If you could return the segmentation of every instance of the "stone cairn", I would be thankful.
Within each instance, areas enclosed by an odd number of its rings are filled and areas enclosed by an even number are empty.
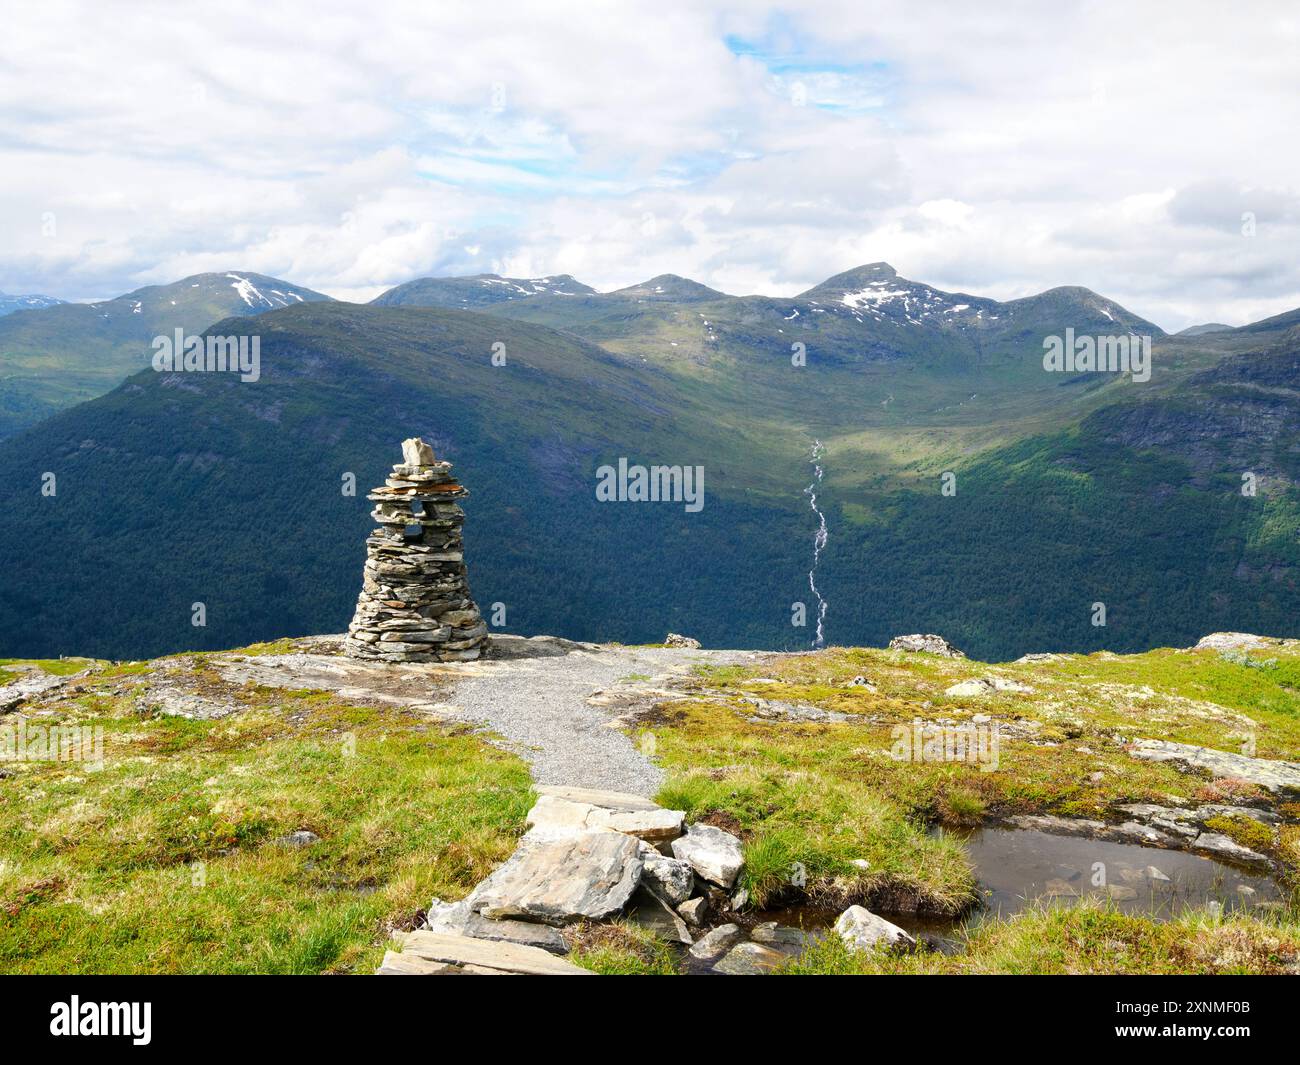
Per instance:
[[[371,516],[381,526],[368,537],[363,586],[343,649],[349,657],[398,662],[459,661],[477,659],[487,646],[487,629],[469,592],[464,562],[461,529],[465,515],[457,502],[469,493],[452,477],[450,463],[437,461],[429,444],[419,437],[402,441],[404,463],[395,465],[384,486],[375,489],[366,497],[376,504]]]

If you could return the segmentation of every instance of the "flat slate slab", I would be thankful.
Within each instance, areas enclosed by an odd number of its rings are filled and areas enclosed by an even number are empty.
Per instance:
[[[385,975],[428,975],[451,974],[447,966],[457,967],[464,971],[490,971],[498,973],[529,975],[596,975],[591,972],[536,947],[425,931],[415,931],[405,935],[401,953],[389,951],[377,973]]]
[[[548,925],[514,920],[490,920],[473,911],[466,899],[456,903],[441,903],[436,899],[427,912],[424,930],[485,940],[501,941],[542,948],[553,954],[563,955],[569,952],[568,942],[560,931]]]
[[[1192,766],[1205,769],[1219,777],[1234,777],[1255,784],[1272,792],[1293,791],[1300,792],[1300,763],[1257,758],[1210,748],[1154,739],[1138,739],[1129,751],[1131,756],[1142,760],[1161,761],[1180,761]]]
[[[510,858],[475,889],[468,898],[470,909],[494,920],[515,918],[561,925],[585,919],[600,920],[618,915],[628,903],[642,876],[641,844],[635,837],[615,832],[599,831],[521,845]]]
[[[621,802],[618,793],[585,793],[608,800],[611,805],[543,792],[527,817],[534,838],[552,838],[595,830],[610,830],[634,836],[651,843],[669,842],[682,834],[685,812],[665,809],[647,802],[632,809]],[[566,792],[585,792],[587,789],[565,788]],[[643,800],[628,795],[640,804]]]
[[[631,811],[647,811],[660,809],[658,805],[648,798],[630,793],[561,785],[536,785],[535,790],[540,794],[578,803],[584,803],[612,810]]]

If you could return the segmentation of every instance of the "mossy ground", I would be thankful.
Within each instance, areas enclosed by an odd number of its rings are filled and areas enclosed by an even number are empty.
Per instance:
[[[103,768],[76,762],[7,763],[0,787],[0,970],[8,972],[369,972],[375,967],[394,929],[408,927],[433,895],[458,899],[512,851],[533,797],[525,765],[478,737],[402,708],[353,705],[321,693],[247,688],[235,691],[241,712],[214,722],[141,715],[134,694],[156,663],[99,664],[68,698],[41,703],[33,723],[98,725],[106,737]],[[878,650],[846,649],[776,658],[758,667],[701,668],[692,701],[665,703],[631,732],[669,773],[658,800],[742,834],[748,859],[743,884],[759,906],[808,897],[957,914],[975,899],[976,883],[957,836],[934,830],[1021,811],[1107,818],[1121,802],[1255,801],[1265,798],[1250,785],[1133,759],[1125,748],[1137,737],[1163,738],[1292,759],[1300,747],[1300,654],[1290,648],[1246,655],[1161,650],[1138,656],[1090,655],[1000,666]],[[862,955],[825,941],[788,967],[790,972],[1275,972],[1295,963],[1300,931],[1295,907],[1263,917],[1191,913],[1163,923],[1086,904],[982,923],[956,954]],[[899,761],[894,728],[920,721],[970,723],[977,714],[1005,729],[996,764]],[[575,931],[573,960],[603,974],[677,972],[672,950],[641,929],[621,923]],[[1288,822],[1267,842],[1256,823],[1230,817],[1213,826],[1249,845],[1267,849],[1290,871],[1300,864],[1300,803],[1277,806]],[[753,719],[751,697],[849,714],[847,722],[822,724]],[[955,682],[992,674],[1035,690],[959,698],[943,694]],[[208,654],[178,658],[199,686],[220,683]],[[322,837],[304,849],[277,842],[300,828]],[[86,661],[33,663],[49,672],[79,673]],[[273,655],[294,649],[282,640],[241,652]],[[849,683],[862,674],[876,690]]]
[[[670,774],[658,800],[737,829],[745,839],[747,863],[743,884],[759,906],[799,897],[915,903],[924,911],[952,914],[975,901],[975,882],[959,842],[935,826],[962,826],[1013,813],[1043,813],[1116,820],[1115,805],[1132,802],[1193,805],[1201,801],[1259,801],[1265,794],[1242,781],[1218,780],[1130,757],[1126,749],[1135,738],[1160,738],[1292,760],[1300,748],[1300,653],[1292,649],[1245,655],[1161,650],[1134,656],[1099,654],[993,666],[966,660],[868,649],[835,649],[778,659],[758,667],[700,668],[699,701],[668,704],[638,731],[652,734],[659,761]],[[803,968],[824,971],[1080,971],[1095,963],[1098,971],[1141,971],[1146,953],[1160,955],[1160,971],[1219,971],[1200,954],[1174,951],[1180,928],[1195,926],[1196,916],[1166,925],[1142,917],[1053,911],[984,925],[960,956],[867,961],[838,959],[834,946],[822,947]],[[916,722],[970,724],[975,716],[1001,730],[997,765],[895,759],[896,727]],[[1300,926],[1294,904],[1273,923],[1242,917],[1195,928],[1207,951],[1235,937],[1257,946],[1275,939],[1294,948]],[[1283,862],[1285,878],[1293,878],[1300,851],[1294,824],[1278,833],[1235,817],[1219,829]],[[850,714],[848,722],[819,724],[754,719],[748,697]],[[956,682],[991,675],[1029,686],[1034,691],[951,698],[943,693]],[[1262,965],[1253,947],[1241,965]],[[849,683],[864,675],[876,691]]]
[[[782,970],[787,975],[946,974],[1051,975],[1278,974],[1295,971],[1300,945],[1300,927],[1294,922],[1237,917],[1221,920],[1203,913],[1189,913],[1168,922],[1156,922],[1096,905],[1028,911],[1013,919],[986,923],[973,932],[961,950],[949,955],[928,950],[912,954],[849,951],[836,936],[827,936]]]
[[[373,971],[394,929],[407,928],[432,897],[459,898],[511,852],[533,797],[526,765],[475,736],[402,709],[350,705],[319,693],[242,689],[240,713],[215,721],[139,716],[130,689],[140,664],[106,668],[82,681],[82,692],[30,723],[93,725],[105,730],[102,769],[80,762],[9,763],[0,786],[0,971],[11,973],[304,973]],[[298,829],[314,832],[320,841],[298,849],[277,841]]]

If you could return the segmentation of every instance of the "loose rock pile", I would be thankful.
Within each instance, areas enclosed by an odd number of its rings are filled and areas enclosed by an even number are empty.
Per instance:
[[[692,967],[727,974],[755,974],[770,971],[798,954],[814,934],[769,922],[755,926],[747,936],[737,923],[717,924],[747,907],[747,895],[737,884],[745,863],[740,839],[708,824],[685,825],[684,812],[664,809],[639,796],[571,787],[539,786],[540,798],[528,816],[529,828],[513,855],[459,903],[431,902],[424,928],[401,937],[403,950],[386,955],[379,974],[437,974],[461,972],[586,973],[556,956],[570,951],[565,926],[624,918],[655,931],[661,938],[687,948]],[[855,950],[872,946],[909,947],[915,943],[904,931],[858,907],[850,907],[834,930]]]
[[[487,643],[487,629],[468,590],[461,532],[464,514],[457,501],[469,494],[452,476],[450,463],[436,461],[431,446],[417,437],[402,442],[404,462],[394,467],[384,486],[375,489],[366,497],[376,504],[371,516],[381,525],[368,537],[363,587],[342,649],[350,657],[399,662],[459,661],[477,659]]]

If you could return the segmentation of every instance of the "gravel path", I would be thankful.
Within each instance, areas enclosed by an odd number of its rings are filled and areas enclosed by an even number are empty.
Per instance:
[[[649,797],[658,789],[664,776],[612,721],[639,705],[650,706],[659,698],[671,697],[677,678],[689,677],[697,664],[756,663],[770,657],[764,652],[625,647],[577,643],[556,638],[495,635],[487,658],[465,663],[392,665],[347,658],[338,653],[340,637],[309,637],[298,641],[300,650],[290,654],[217,658],[214,665],[228,683],[333,691],[343,698],[367,699],[420,708],[438,716],[483,727],[503,737],[510,748],[528,761],[537,783],[623,791]],[[588,701],[597,691],[616,691],[602,706]]]
[[[455,716],[479,722],[508,739],[530,763],[537,783],[609,789],[652,797],[664,777],[623,732],[608,724],[618,711],[586,702],[594,692],[612,687],[631,675],[651,676],[661,685],[665,674],[688,675],[695,664],[752,661],[759,657],[751,652],[702,651],[647,648],[601,647],[582,646],[558,655],[546,657],[509,657],[502,661],[485,663],[484,673],[458,680],[448,700],[455,708]]]

